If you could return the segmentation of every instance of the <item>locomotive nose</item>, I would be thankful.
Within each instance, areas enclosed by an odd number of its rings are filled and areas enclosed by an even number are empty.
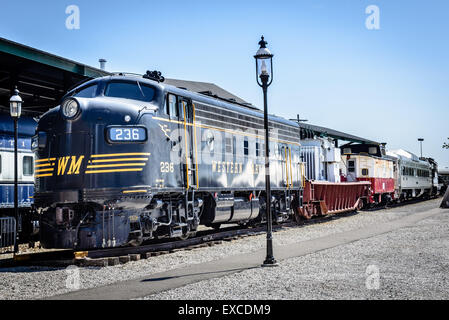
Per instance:
[[[36,182],[38,190],[44,192],[60,190],[69,190],[77,192],[84,190],[103,188],[125,187],[143,183],[142,178],[136,175],[144,172],[149,160],[150,153],[147,149],[148,132],[145,125],[137,123],[138,111],[136,106],[130,107],[126,102],[109,100],[98,98],[93,99],[73,97],[68,97],[56,108],[50,113],[41,118],[34,144],[38,154],[36,165]]]

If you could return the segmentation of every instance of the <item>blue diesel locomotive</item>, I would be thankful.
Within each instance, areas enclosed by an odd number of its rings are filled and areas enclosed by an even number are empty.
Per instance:
[[[35,164],[35,207],[40,216],[41,244],[47,248],[65,248],[88,249],[140,244],[144,240],[165,237],[185,238],[194,234],[200,224],[215,227],[228,223],[251,224],[265,221],[265,176],[263,112],[229,100],[193,92],[165,84],[162,79],[150,73],[142,77],[121,74],[99,78],[84,83],[67,93],[60,104],[43,115],[39,121],[35,138],[36,159]],[[270,115],[270,169],[274,219],[280,222],[289,218],[302,202],[302,165],[300,159],[299,128],[296,123]]]

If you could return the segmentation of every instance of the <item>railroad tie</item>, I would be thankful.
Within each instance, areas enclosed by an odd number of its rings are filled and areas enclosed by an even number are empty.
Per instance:
[[[120,256],[119,258],[119,262],[122,264],[127,263],[131,261],[131,258],[128,254],[127,256]]]

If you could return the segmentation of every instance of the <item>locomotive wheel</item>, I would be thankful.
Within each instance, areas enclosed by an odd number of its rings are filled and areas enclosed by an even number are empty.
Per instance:
[[[143,239],[141,238],[137,239],[134,239],[129,242],[129,245],[133,247],[136,247],[141,245],[143,241]]]
[[[188,227],[183,227],[182,230],[182,235],[178,237],[178,239],[183,240],[185,240],[189,238],[190,234],[190,228]]]
[[[363,209],[365,205],[365,203],[363,199],[360,199],[357,206],[357,210],[359,211]]]
[[[183,235],[178,237],[178,239],[182,240],[186,240],[190,237],[195,237],[197,232],[195,228],[195,230],[191,230],[190,227],[183,227]]]
[[[179,240],[187,240],[188,239],[190,235],[187,233],[186,234],[182,234],[184,235],[178,237]]]
[[[179,240],[186,240],[191,237],[195,237],[196,235],[196,231],[192,231],[194,232],[188,232],[184,234],[183,235],[178,237]]]

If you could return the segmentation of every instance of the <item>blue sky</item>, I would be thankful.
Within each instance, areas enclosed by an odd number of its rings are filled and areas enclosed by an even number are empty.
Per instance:
[[[325,126],[381,142],[387,142],[390,149],[403,148],[419,154],[418,136],[424,138],[423,155],[435,157],[441,166],[449,166],[449,150],[442,150],[442,145],[449,135],[448,125],[449,115],[449,1],[362,0],[254,1],[153,1],[149,0],[105,1],[28,1],[3,1],[0,16],[0,36],[90,65],[98,67],[98,58],[107,58],[107,70],[143,73],[147,70],[161,70],[166,77],[210,82],[214,82],[255,105],[262,106],[262,92],[256,83],[253,56],[257,49],[260,36],[264,35],[274,55],[274,80],[269,89],[269,108],[271,112],[291,119],[298,113],[310,123]],[[66,6],[74,4],[80,8],[80,30],[69,30],[65,28]],[[367,30],[365,7],[376,4],[380,10],[380,30]]]

